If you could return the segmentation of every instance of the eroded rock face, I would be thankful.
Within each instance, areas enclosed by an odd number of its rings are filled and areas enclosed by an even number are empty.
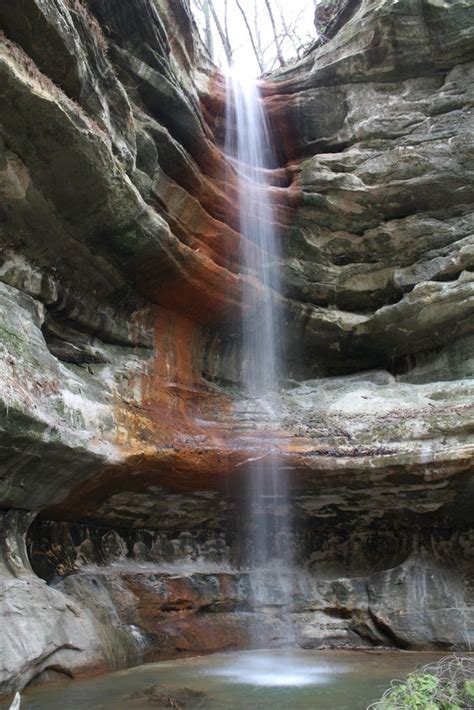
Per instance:
[[[278,401],[281,425],[276,430],[261,401],[242,398],[239,385],[240,286],[245,278],[254,286],[256,309],[266,294],[252,274],[240,274],[234,171],[221,151],[224,82],[204,54],[185,3],[148,0],[133,3],[24,0],[1,5],[0,95],[0,494],[1,522],[0,589],[3,643],[0,649],[0,689],[8,693],[53,670],[73,676],[113,669],[146,660],[247,646],[251,624],[260,623],[279,644],[289,612],[298,642],[305,647],[394,645],[404,648],[468,648],[473,638],[472,520],[473,396],[472,85],[473,71],[472,4],[375,0],[347,4],[331,25],[331,41],[319,43],[303,60],[261,84],[280,151],[280,164],[270,176],[283,246],[281,307],[287,323],[289,380]],[[251,458],[262,453],[262,438],[291,472],[296,584],[291,610],[281,610],[277,587],[267,606],[251,611],[253,577],[239,564],[244,482]]]

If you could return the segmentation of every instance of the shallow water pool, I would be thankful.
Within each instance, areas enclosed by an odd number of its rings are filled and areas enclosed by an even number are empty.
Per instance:
[[[22,695],[22,710],[65,710],[85,708],[92,710],[128,708],[140,710],[161,706],[147,697],[134,697],[154,685],[163,686],[171,696],[185,688],[194,693],[188,693],[184,705],[187,709],[222,710],[271,710],[296,710],[316,708],[323,710],[364,710],[370,702],[378,698],[393,678],[402,678],[417,666],[439,658],[441,654],[400,652],[349,652],[329,651],[279,650],[275,651],[253,651],[221,654],[149,664],[93,679],[40,688],[32,688]]]

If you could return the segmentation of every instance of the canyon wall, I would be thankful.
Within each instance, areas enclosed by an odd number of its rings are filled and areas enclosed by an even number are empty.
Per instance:
[[[206,57],[185,0],[46,0],[22,0],[1,4],[0,95],[0,520],[1,691],[7,692],[56,674],[79,677],[153,659],[246,646],[252,623],[268,625],[277,644],[281,619],[277,588],[267,608],[251,610],[252,575],[239,567],[242,480],[272,427],[255,400],[242,398],[238,377],[240,297],[243,280],[255,290],[255,309],[265,295],[254,275],[240,273],[234,168],[223,157],[224,79]],[[327,42],[318,42],[304,58],[261,82],[280,160],[270,178],[283,251],[283,291],[279,300],[287,330],[288,385],[281,394],[281,429],[271,432],[271,451],[289,471],[296,532],[292,541],[298,566],[292,614],[300,646],[468,649],[474,636],[474,597],[472,513],[474,316],[473,157],[472,113],[474,72],[473,4],[463,0],[363,0],[346,5]]]

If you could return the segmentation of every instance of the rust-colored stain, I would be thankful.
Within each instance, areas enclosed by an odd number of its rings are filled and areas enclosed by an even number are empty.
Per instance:
[[[228,468],[227,456],[228,444],[225,429],[218,422],[231,416],[232,405],[229,399],[206,384],[200,374],[197,359],[203,334],[201,326],[181,315],[163,308],[155,308],[155,345],[153,358],[149,362],[145,372],[129,373],[116,387],[114,405],[115,443],[121,453],[122,462],[105,466],[88,480],[79,484],[64,502],[48,511],[47,515],[76,518],[92,514],[112,493],[123,490],[138,491],[147,489],[149,485],[164,485],[176,490],[196,489],[197,479],[201,490],[217,486],[214,480]]]
[[[150,486],[161,486],[176,492],[187,492],[199,490],[229,490],[229,474],[244,476],[252,459],[260,450],[262,432],[247,429],[233,417],[233,402],[230,397],[211,387],[201,376],[198,356],[202,349],[205,332],[199,324],[174,311],[158,307],[154,311],[155,351],[144,372],[129,372],[116,386],[113,412],[115,424],[113,443],[120,452],[119,461],[102,467],[74,489],[64,501],[43,512],[44,517],[72,520],[92,517],[113,494],[122,491],[147,491]],[[281,432],[271,432],[280,450],[286,451],[290,458],[297,457],[301,448],[295,439],[286,439]]]
[[[175,492],[203,490],[229,490],[229,478],[245,476],[256,455],[284,457],[284,466],[292,468],[291,485],[303,485],[307,475],[306,454],[319,455],[316,443],[279,432],[265,432],[265,438],[273,441],[270,452],[261,452],[262,432],[234,419],[232,399],[202,379],[199,358],[204,349],[207,329],[242,317],[242,285],[244,277],[253,287],[254,301],[247,306],[251,309],[263,295],[262,286],[257,279],[240,274],[241,235],[238,230],[237,171],[210,139],[209,152],[199,163],[199,169],[192,178],[188,175],[169,177],[162,172],[154,185],[155,207],[167,222],[173,242],[172,255],[173,268],[162,264],[158,254],[142,255],[139,263],[133,263],[133,273],[138,274],[142,287],[155,305],[145,315],[154,322],[154,354],[144,371],[127,371],[115,388],[113,410],[115,425],[112,443],[119,452],[114,463],[106,464],[79,483],[63,502],[41,513],[45,517],[73,520],[91,518],[115,493],[149,491],[151,486],[160,486]],[[275,205],[277,227],[291,223],[300,195],[297,165],[289,164],[269,172],[270,193]],[[221,76],[216,76],[213,98],[207,98],[206,111],[218,121],[224,105],[225,91]],[[280,112],[276,135],[290,156],[291,126],[280,123],[285,112]],[[271,87],[262,86],[271,119],[272,104]],[[333,455],[321,449],[321,457]]]
[[[128,623],[138,626],[147,636],[150,646],[147,652],[147,660],[155,660],[173,657],[188,652],[208,652],[243,647],[249,641],[240,620],[231,616],[238,602],[236,584],[231,575],[220,573],[213,576],[214,584],[208,585],[203,574],[203,585],[199,585],[199,575],[192,578],[162,575],[158,578],[154,575],[138,574],[124,574],[121,578],[121,584],[114,586],[114,603],[120,611],[120,617]],[[223,615],[208,609],[222,603],[231,614]],[[133,594],[134,603],[130,605],[130,595],[122,592],[122,585]]]

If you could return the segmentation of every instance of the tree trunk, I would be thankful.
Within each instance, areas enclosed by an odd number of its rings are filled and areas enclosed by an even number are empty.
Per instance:
[[[214,44],[213,39],[210,12],[210,4],[209,0],[205,0],[203,7],[204,14],[205,20],[205,25],[206,45],[210,56],[213,61],[214,58]]]

